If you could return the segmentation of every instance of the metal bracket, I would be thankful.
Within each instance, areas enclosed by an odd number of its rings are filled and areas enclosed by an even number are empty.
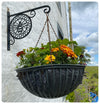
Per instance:
[[[8,52],[10,49],[10,45],[13,45],[15,43],[15,39],[21,39],[25,37],[30,33],[32,26],[32,19],[36,14],[36,10],[43,9],[44,8],[43,12],[45,13],[49,13],[51,9],[50,6],[46,5],[42,6],[28,10],[14,14],[10,15],[10,12],[8,7],[7,10],[7,48]]]

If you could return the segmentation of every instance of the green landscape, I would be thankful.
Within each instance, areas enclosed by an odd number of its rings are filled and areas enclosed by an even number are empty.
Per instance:
[[[82,84],[79,85],[76,90],[75,90],[68,95],[66,96],[66,100],[69,100],[69,102],[92,102],[93,98],[91,98],[89,92],[93,92],[94,93],[98,96],[98,66],[86,66],[84,75],[83,79]]]

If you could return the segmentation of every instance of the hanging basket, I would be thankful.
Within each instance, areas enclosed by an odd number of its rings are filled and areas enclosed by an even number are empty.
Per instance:
[[[52,65],[47,65],[32,67],[25,68],[21,68],[16,70],[18,74],[17,76],[24,87],[26,89],[33,94],[40,97],[47,98],[55,98],[63,96],[68,94],[73,91],[73,90],[77,88],[78,85],[82,83],[83,73],[84,75],[84,70],[85,66],[81,65],[62,64],[50,64]]]
[[[41,37],[46,25],[47,25],[48,38],[49,42],[49,48],[50,52],[49,54],[50,58],[49,62],[51,62],[51,65],[46,65],[31,67],[25,68],[21,68],[16,70],[18,74],[19,75],[17,75],[20,81],[24,87],[26,89],[33,94],[40,97],[47,98],[54,98],[61,97],[68,94],[74,90],[75,89],[76,89],[78,85],[82,83],[83,73],[84,75],[84,70],[85,66],[80,65],[62,64],[53,64],[52,62],[55,58],[55,56],[53,60],[52,55],[52,49],[49,26],[49,24],[52,30],[53,30],[54,34],[55,35],[57,39],[59,39],[49,19],[49,14],[46,14],[46,20],[43,26],[42,30],[36,43],[35,48],[36,48],[41,38]],[[71,52],[71,54],[70,56],[72,57],[71,55],[74,55],[73,58],[76,57],[72,51],[68,51],[69,52]],[[60,47],[60,41],[58,41]],[[33,50],[33,53],[35,53],[35,50]],[[68,53],[66,56],[67,57]],[[69,50],[69,48],[67,49]],[[48,61],[47,59],[46,61]],[[40,61],[39,63],[41,63]]]

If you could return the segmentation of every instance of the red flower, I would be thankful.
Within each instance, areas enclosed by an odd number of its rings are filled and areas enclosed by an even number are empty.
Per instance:
[[[25,52],[23,51],[21,51],[17,53],[16,56],[18,57],[25,54]]]
[[[44,47],[39,48],[42,49],[44,49]]]

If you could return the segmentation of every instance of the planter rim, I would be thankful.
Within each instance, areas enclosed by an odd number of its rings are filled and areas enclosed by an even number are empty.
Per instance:
[[[75,68],[74,69],[78,67],[78,68],[85,68],[86,66],[87,65],[74,64],[49,64],[47,65],[35,66],[31,67],[21,68],[16,69],[17,73],[18,72],[30,71],[30,70],[34,71],[38,70],[42,68],[45,69],[50,68],[51,69],[59,67],[60,68],[67,68],[65,67],[70,68],[71,65],[71,68]],[[81,70],[82,69],[80,69],[80,70]]]

